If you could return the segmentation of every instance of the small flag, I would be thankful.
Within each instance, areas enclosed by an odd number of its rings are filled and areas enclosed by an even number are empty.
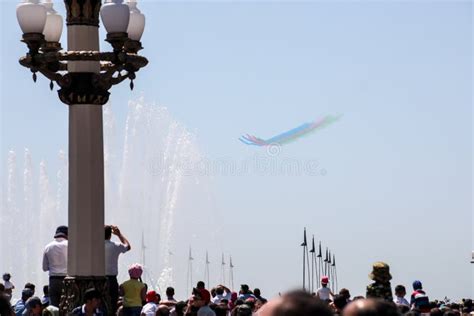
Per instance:
[[[319,243],[319,252],[317,256],[317,257],[322,258],[322,251],[321,240]]]
[[[300,245],[303,246],[307,246],[307,241],[306,232],[306,228],[304,228],[304,240],[302,244]]]
[[[314,236],[313,234],[312,241],[312,247],[310,251],[308,252],[312,253],[315,253],[315,247]]]

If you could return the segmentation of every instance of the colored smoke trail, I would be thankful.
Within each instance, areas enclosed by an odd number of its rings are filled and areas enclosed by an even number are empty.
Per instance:
[[[330,125],[340,119],[343,116],[339,115],[337,116],[327,116],[317,121],[305,123],[295,128],[270,138],[265,140],[252,135],[247,134],[238,138],[241,142],[247,145],[262,146],[281,145],[289,143],[304,136],[306,136],[312,133]]]

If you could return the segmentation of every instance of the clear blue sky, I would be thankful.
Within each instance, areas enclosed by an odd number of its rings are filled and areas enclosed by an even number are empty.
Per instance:
[[[340,121],[323,131],[283,147],[280,156],[305,160],[316,159],[327,174],[323,176],[264,176],[254,173],[238,176],[215,176],[213,198],[220,217],[224,239],[236,259],[238,280],[260,288],[270,296],[300,282],[300,243],[302,228],[306,226],[337,253],[341,285],[349,287],[353,295],[363,294],[372,261],[383,260],[391,264],[395,284],[409,285],[415,279],[421,279],[432,297],[459,297],[473,295],[470,259],[472,243],[472,3],[468,1],[361,2],[176,2],[146,1],[139,4],[147,19],[142,52],[150,61],[149,67],[138,73],[134,93],[124,84],[113,88],[111,100],[119,122],[123,124],[127,109],[127,101],[143,92],[147,99],[167,106],[173,115],[197,133],[202,150],[210,159],[229,158],[238,161],[251,157],[260,149],[243,146],[237,139],[243,132],[268,137],[328,114],[344,114]],[[1,176],[5,180],[7,150],[29,147],[36,161],[44,158],[54,164],[58,148],[65,148],[67,139],[67,109],[48,88],[48,82],[42,78],[34,85],[30,74],[16,62],[26,51],[14,12],[16,1],[1,1],[1,12]],[[64,11],[62,1],[56,1],[57,7]],[[108,44],[102,41],[102,48],[109,50]]]

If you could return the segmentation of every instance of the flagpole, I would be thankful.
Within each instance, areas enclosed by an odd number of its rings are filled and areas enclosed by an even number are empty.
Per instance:
[[[303,289],[305,292],[306,288],[305,284],[306,278],[305,274],[306,262],[306,249],[307,243],[306,232],[306,228],[304,228],[304,240],[302,244],[301,245],[303,248]]]
[[[315,251],[314,234],[312,237],[312,247],[310,251],[309,251],[311,254],[311,281],[310,292],[314,292],[314,284],[315,266]]]
[[[328,249],[326,246],[326,253],[324,263],[324,275],[327,276],[328,276],[328,264],[327,266],[328,260]]]
[[[311,274],[309,270],[310,269],[309,258],[309,251],[308,253],[309,249],[307,245],[305,248],[306,248],[306,254],[307,264],[307,268],[308,274],[307,272],[308,284],[308,288],[310,292],[311,290]]]
[[[145,258],[145,252],[146,248],[144,240],[144,231],[142,231],[141,247],[142,255],[142,262],[144,270],[148,270],[147,269]],[[146,281],[145,277],[143,281],[146,282]],[[146,275],[147,274],[143,275],[146,276]]]
[[[210,281],[209,264],[210,264],[208,256],[208,252],[206,249],[206,260],[205,275],[205,279],[207,282],[208,287],[210,288],[210,283],[209,279]]]
[[[337,273],[336,264],[335,255],[333,255],[333,268],[334,278],[335,290],[337,293],[338,289],[337,278]]]
[[[235,289],[234,288],[234,281],[233,270],[234,266],[232,261],[232,257],[230,255],[230,261],[229,265],[230,269],[230,276],[229,274],[230,280],[229,285],[231,290]]]
[[[334,283],[332,277],[332,263],[331,254],[331,250],[329,250],[328,263],[328,270],[329,284],[329,288],[330,288],[333,293],[334,291]]]
[[[318,269],[317,286],[319,289],[319,283],[322,276],[322,264],[323,266],[322,259],[322,249],[321,240],[319,243],[319,251],[317,256],[319,265]]]
[[[189,293],[193,292],[192,291],[193,286],[192,275],[192,262],[193,260],[191,247],[189,247],[188,265],[187,282],[186,288],[189,289]]]
[[[225,285],[225,268],[224,253],[222,253],[222,259],[221,263],[222,271],[222,284]]]

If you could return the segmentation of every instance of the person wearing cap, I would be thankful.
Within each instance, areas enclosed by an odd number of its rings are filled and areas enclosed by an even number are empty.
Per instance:
[[[316,297],[323,301],[327,302],[331,300],[332,297],[334,297],[334,295],[328,286],[329,282],[329,277],[327,276],[322,276],[321,279],[321,286],[316,292]]]
[[[101,295],[99,291],[94,288],[86,290],[84,294],[84,304],[75,308],[72,312],[73,315],[90,316],[103,316],[104,314],[100,309],[101,299]]]
[[[26,288],[22,290],[22,292],[21,299],[17,301],[13,307],[14,312],[16,316],[21,316],[25,310],[26,308],[26,304],[27,300],[33,296],[33,291],[30,289]]]
[[[369,279],[375,281],[367,286],[366,297],[369,298],[378,298],[393,302],[393,298],[391,286],[390,281],[392,278],[390,271],[389,265],[383,262],[377,262],[373,264],[373,270],[369,275]]]
[[[210,292],[208,290],[201,288],[202,289],[197,289],[197,293],[194,296],[193,304],[194,306],[199,308],[197,312],[197,316],[216,316],[215,312],[209,307],[209,305],[211,298]]]
[[[117,309],[118,293],[119,286],[117,280],[118,270],[118,259],[120,254],[127,252],[131,249],[131,245],[125,236],[123,235],[118,227],[113,225],[106,225],[105,228],[105,271],[108,282],[109,293],[111,300],[112,308],[112,312],[114,315]],[[117,242],[111,241],[112,234],[116,235],[121,242]]]
[[[68,226],[59,226],[56,230],[53,241],[48,244],[44,249],[42,267],[45,272],[49,272],[49,284],[50,304],[57,307],[59,306],[63,285],[63,281],[67,273],[67,263],[68,231]]]
[[[160,298],[159,294],[155,292],[157,291],[151,290],[147,292],[146,297],[146,303],[143,307],[140,314],[142,316],[155,316],[156,313],[158,309],[158,305],[160,302]]]
[[[120,285],[119,290],[119,295],[123,297],[123,316],[140,316],[142,308],[142,303],[146,298],[146,289],[145,285],[139,280],[143,272],[143,267],[139,264],[132,264],[128,270],[130,279]]]
[[[411,295],[410,301],[410,305],[412,309],[417,309],[422,313],[426,313],[430,312],[430,302],[428,297],[423,289],[421,281],[417,280],[412,283],[414,292]]]

